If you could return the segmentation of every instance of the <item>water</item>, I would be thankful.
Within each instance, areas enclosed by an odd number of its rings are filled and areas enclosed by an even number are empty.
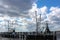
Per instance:
[[[4,38],[0,37],[0,40],[24,40],[19,38],[18,39],[8,38]],[[58,40],[60,40],[60,33],[56,35],[57,39]]]
[[[21,39],[17,39],[5,38],[1,38],[0,40],[19,40]]]
[[[0,40],[19,40],[21,39],[17,39],[5,38],[1,38]],[[57,40],[60,40],[60,38],[57,38]]]
[[[0,36],[0,40],[21,40],[23,39],[18,39],[6,38],[1,38]],[[60,37],[58,37],[57,40],[60,40]]]
[[[8,38],[4,38],[0,37],[0,40],[22,40],[18,38],[19,39]]]

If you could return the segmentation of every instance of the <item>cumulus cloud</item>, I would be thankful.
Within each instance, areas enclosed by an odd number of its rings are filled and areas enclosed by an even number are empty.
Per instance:
[[[31,19],[29,14],[28,16],[28,10],[32,8],[32,4],[36,2],[36,0],[0,0],[0,19],[1,17],[0,22],[2,23],[3,21],[3,25],[5,28],[1,28],[4,29],[5,29],[7,28],[5,27],[9,25],[4,26],[6,25],[4,24],[8,21],[15,20],[13,21],[17,20],[25,20],[20,22],[21,21],[19,21],[15,24],[18,24],[17,28],[18,28],[22,28],[17,31],[20,31],[22,29],[24,32],[24,28],[26,32],[27,29],[28,31],[27,26],[29,24],[25,24],[27,25],[24,24],[29,22],[28,19],[30,18]],[[25,19],[26,17],[27,19],[28,20]],[[17,18],[16,19],[16,17],[17,17]],[[25,21],[26,21],[26,22],[25,23]],[[10,24],[11,24],[11,23],[10,22]],[[20,23],[20,24],[19,25],[19,23]],[[31,24],[31,23],[30,22],[30,24]],[[1,23],[1,25],[2,25],[2,24]],[[20,27],[20,26],[21,26],[22,27]]]
[[[0,22],[4,24],[3,26],[5,26],[5,22],[1,22],[4,21],[10,20],[13,21],[13,19],[16,23],[17,24],[13,26],[16,26],[17,25],[16,31],[33,31],[31,30],[35,31],[36,27],[36,18],[35,11],[37,11],[37,18],[39,23],[40,21],[40,13],[41,15],[41,21],[44,22],[48,20],[48,22],[52,22],[51,23],[49,26],[51,30],[59,30],[60,26],[59,28],[60,22],[60,15],[59,11],[60,13],[60,8],[58,7],[52,7],[49,9],[48,8],[47,6],[44,6],[40,8],[37,8],[37,4],[35,2],[38,0],[0,0]],[[6,27],[2,27],[1,31],[2,29],[6,29],[8,27],[4,28]],[[49,14],[48,11],[48,9],[49,10]],[[11,23],[10,22],[10,24],[11,24]],[[57,25],[58,25],[58,26],[57,27]],[[40,27],[40,26],[39,25],[39,27]],[[32,28],[31,29],[31,27],[32,27]]]
[[[37,8],[37,4],[34,3],[32,7],[33,8],[29,10],[29,14],[32,22],[30,27],[32,27],[34,28],[30,30],[32,30],[35,29],[36,31],[36,13],[37,15],[37,22],[39,23],[38,27],[39,25],[39,29],[41,29],[40,26],[40,19],[42,22],[46,21],[47,17],[47,12],[48,8],[46,6],[40,7],[42,8]],[[41,20],[40,17],[40,13],[41,15]],[[33,22],[33,27],[32,25]],[[38,12],[35,12],[36,11]],[[29,29],[30,29],[30,28],[29,27]]]
[[[40,7],[42,8],[37,8],[37,4],[34,3],[32,7],[29,11],[29,12],[28,16],[29,14],[30,18],[32,18],[33,23],[34,22],[36,22],[36,15],[37,13],[37,18],[39,22],[40,20],[40,13],[41,15],[41,21],[44,21],[45,20],[47,16],[46,17],[48,8],[46,6]]]
[[[58,7],[51,7],[50,9],[50,13],[48,14],[48,18],[47,18],[49,22],[51,22],[53,26],[52,29],[53,30],[59,30],[60,26],[59,27],[60,23],[60,8]]]
[[[40,15],[39,14],[41,13],[41,21],[44,22],[48,21],[49,24],[49,28],[51,31],[59,31],[60,30],[60,26],[59,25],[60,25],[60,8],[59,7],[52,7],[50,9],[48,9],[48,7],[47,6],[44,6],[40,8],[37,8],[36,4],[35,5],[34,8],[32,7],[32,9],[31,9],[32,11],[30,11],[32,13],[30,14],[33,21],[32,22],[36,22],[36,16],[35,16],[35,12],[34,11],[37,10],[37,18],[38,18],[38,23],[40,21]],[[49,13],[48,13],[48,10],[49,10]],[[34,14],[33,13],[34,13]],[[32,14],[33,14],[33,15]],[[39,27],[40,27],[40,26]]]

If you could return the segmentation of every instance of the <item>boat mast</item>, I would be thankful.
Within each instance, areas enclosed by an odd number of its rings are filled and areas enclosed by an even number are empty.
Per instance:
[[[39,24],[40,22],[39,26],[40,24],[40,28],[42,23],[41,22],[41,13],[40,15],[40,21]],[[41,32],[42,32],[42,31],[41,30]]]
[[[8,33],[9,31],[9,20],[7,21],[8,23]]]
[[[38,22],[37,17],[37,11],[35,11],[36,21],[36,31],[38,34],[38,23],[37,20]],[[41,28],[41,13],[40,15],[40,24],[39,24]]]
[[[50,31],[48,26],[48,22],[46,22],[46,26],[45,33],[50,33]]]
[[[36,21],[36,32],[38,35],[38,27],[37,16],[37,11],[35,11]]]

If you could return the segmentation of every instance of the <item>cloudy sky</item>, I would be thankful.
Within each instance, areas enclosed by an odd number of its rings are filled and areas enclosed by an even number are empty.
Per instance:
[[[40,21],[40,13],[41,15],[41,21],[43,22],[48,21],[50,30],[52,31],[56,31],[60,30],[60,7],[59,3],[60,5],[60,0],[0,0],[0,32],[7,32],[8,30],[8,21],[9,23],[9,28],[14,29],[14,27],[17,32],[22,32],[22,31],[26,32],[26,31],[30,32],[31,31],[35,31],[36,29],[36,24],[35,26],[36,23],[36,19],[35,21],[36,18],[35,11],[37,11],[37,18],[39,23]],[[45,26],[40,27],[39,25],[39,29],[40,29]],[[12,24],[13,24],[13,25],[12,26]],[[44,29],[43,28],[43,30],[44,30]]]

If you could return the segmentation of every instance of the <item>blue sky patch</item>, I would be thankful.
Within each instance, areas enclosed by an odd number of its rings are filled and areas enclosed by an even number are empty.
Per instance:
[[[60,7],[60,0],[38,0],[37,3],[38,8],[42,7],[43,6],[47,6],[49,9],[51,6],[58,7],[56,6]]]

